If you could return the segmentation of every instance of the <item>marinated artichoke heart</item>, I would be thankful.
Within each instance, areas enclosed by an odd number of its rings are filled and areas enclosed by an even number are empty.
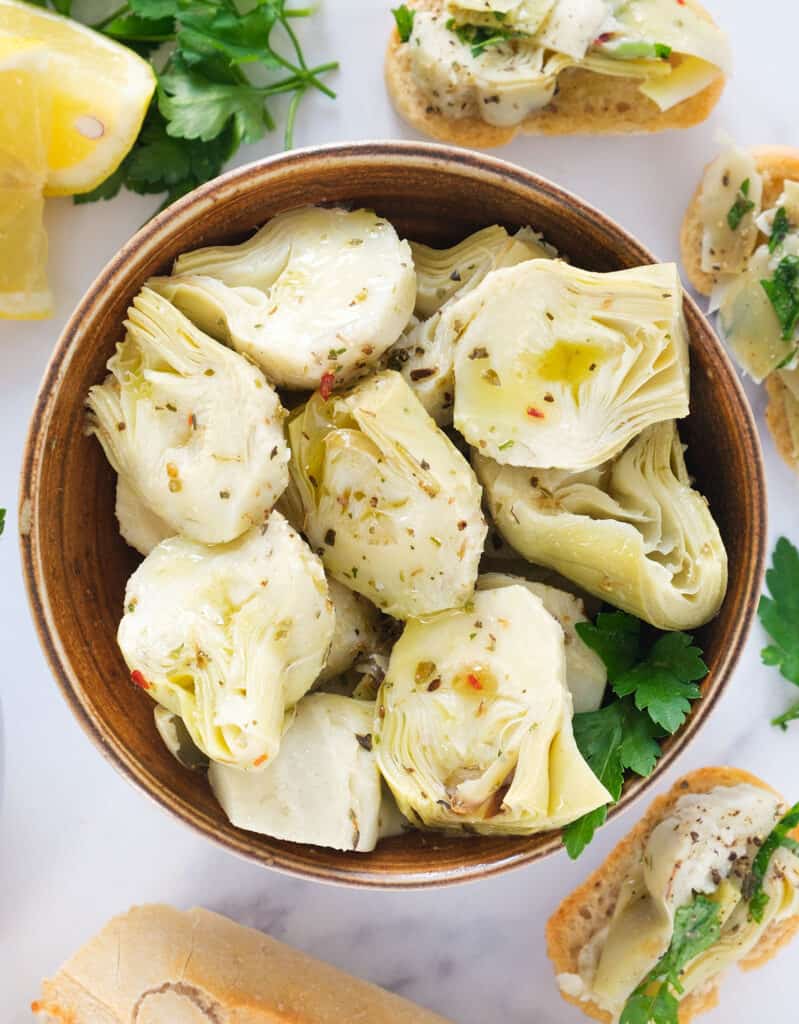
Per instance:
[[[520,585],[476,592],[470,605],[422,620],[410,620],[391,653],[388,672],[378,696],[374,730],[378,762],[402,812],[413,822],[430,828],[524,835],[559,827],[605,803],[611,798],[581,756],[571,730],[572,701],[565,683],[564,633],[538,597]]]
[[[728,273],[737,274],[744,270],[755,248],[758,236],[757,218],[761,210],[763,182],[751,152],[735,147],[731,147],[708,166],[704,175],[700,197],[700,212],[703,232],[702,243],[701,270],[716,277]],[[736,206],[736,202],[740,202],[741,219],[730,222],[730,213]],[[743,197],[742,186],[747,193]]]
[[[514,575],[499,573],[485,573],[478,578],[476,590],[491,590],[509,586],[522,586],[540,599],[548,613],[555,618],[563,630],[565,649],[565,680],[572,697],[574,712],[579,713],[596,710],[601,706],[607,682],[607,672],[604,663],[597,653],[585,644],[576,630],[576,623],[588,621],[582,599],[559,588]]]
[[[212,762],[209,772],[209,782],[223,810],[235,826],[283,840],[306,843],[342,850],[365,852],[375,849],[379,836],[382,806],[382,782],[372,746],[373,703],[329,694],[312,694],[299,701],[293,722],[284,735],[278,757],[260,772],[244,772],[237,768]]]
[[[799,459],[799,369],[777,371],[783,387],[780,389],[778,398],[771,397],[771,402],[778,401],[782,412],[782,417],[787,425],[790,439],[792,455],[794,459]]]
[[[88,433],[96,434],[110,463],[131,491],[173,532],[207,544],[229,542],[264,519],[288,483],[288,452],[282,428],[285,412],[260,370],[198,329],[164,298],[145,287],[128,310],[127,335],[107,364],[110,373],[103,384],[91,387],[86,404],[89,411]]]
[[[121,535],[128,545],[145,556],[164,539],[174,535],[174,530],[145,504],[124,477],[117,477],[115,512]]]
[[[463,604],[472,593],[487,528],[480,508],[481,490],[468,463],[430,418],[400,374],[384,370],[344,395],[334,395],[326,402],[318,392],[289,420],[288,432],[292,453],[291,476],[305,511],[304,531],[321,555],[328,573],[396,618],[417,617]]]
[[[492,273],[479,287],[444,310],[439,330],[454,347],[455,393],[454,424],[470,444],[499,462],[519,466],[583,470],[595,467],[620,452],[629,441],[653,423],[687,415],[689,409],[687,333],[682,310],[682,288],[674,264],[655,265],[609,273],[593,273],[550,260],[535,260]]]
[[[720,608],[727,586],[727,559],[723,543],[705,499],[691,485],[675,423],[653,425],[636,438],[620,456],[593,470],[577,473],[560,470],[528,470],[506,466],[477,455],[474,464],[495,523],[511,545],[532,562],[552,568],[587,591],[663,630],[693,629],[712,618]]]
[[[232,543],[209,548],[176,536],[156,546],[128,581],[118,642],[134,681],[169,711],[181,717],[195,745],[212,760],[242,768],[259,768],[277,755],[287,711],[306,693],[322,670],[334,631],[334,616],[321,563],[279,513],[273,511],[265,528],[254,528]]]
[[[617,1019],[631,994],[670,946],[676,910],[689,904],[695,893],[706,894],[719,904],[720,937],[712,946],[692,959],[679,978],[684,996],[703,987],[728,966],[746,957],[769,927],[799,911],[799,857],[782,847],[771,858],[764,886],[769,900],[761,923],[750,919],[748,903],[743,894],[756,852],[785,809],[773,793],[748,783],[680,797],[672,813],[660,822],[650,834],[643,854],[623,881],[612,919],[580,952],[579,975],[561,975],[558,980],[562,987],[594,1002]]]
[[[454,348],[451,337],[438,330],[442,309],[477,286],[491,271],[535,258],[549,258],[556,254],[532,229],[524,228],[511,237],[503,228],[494,226],[477,232],[450,249],[436,250],[412,242],[418,284],[416,315],[428,317],[420,322],[415,316],[399,339],[386,353],[385,365],[402,373],[429,414],[443,427],[451,422],[455,386],[453,368]]]
[[[770,252],[770,244],[759,245],[740,274],[720,277],[711,297],[711,310],[718,309],[718,324],[724,340],[745,371],[756,381],[761,381],[773,370],[795,363],[799,334],[795,328],[789,337],[785,337],[783,327],[763,284],[774,279],[784,259],[794,262],[799,256],[799,186],[792,182],[786,182],[784,192],[773,209],[767,211],[758,218],[758,227],[770,235],[777,209],[782,209],[788,219],[788,230],[783,239],[778,240]]]
[[[183,721],[180,716],[157,704],[154,710],[154,721],[157,731],[168,750],[181,766],[190,770],[203,770],[209,767],[209,759],[197,746],[192,739]]]
[[[381,643],[381,616],[377,609],[365,598],[331,578],[327,580],[329,593],[335,613],[335,624],[330,648],[325,666],[317,681],[317,685],[341,675],[349,670],[361,656],[378,650]]]
[[[399,239],[391,223],[369,211],[305,207],[276,216],[245,243],[202,249],[178,257],[171,277],[151,282],[205,331],[250,357],[276,386],[312,390],[332,374],[340,384],[362,374],[365,367],[373,366],[406,326],[415,304],[415,277],[409,244]]]

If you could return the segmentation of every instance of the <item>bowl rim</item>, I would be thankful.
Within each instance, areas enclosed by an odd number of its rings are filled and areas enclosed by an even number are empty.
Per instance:
[[[58,381],[71,356],[76,335],[105,290],[125,279],[137,254],[187,218],[197,218],[224,197],[248,190],[254,181],[299,164],[312,167],[332,161],[393,162],[398,168],[402,165],[454,166],[466,176],[516,185],[548,196],[556,202],[570,204],[624,242],[641,264],[658,262],[650,250],[619,224],[581,197],[532,171],[497,157],[438,143],[386,139],[311,146],[259,159],[228,171],[177,200],[140,228],[99,271],[65,324],[46,367],[34,403],[23,454],[19,495],[19,536],[22,570],[29,604],[39,640],[60,691],[85,734],[125,779],[194,831],[244,859],[301,878],[354,887],[384,889],[422,889],[490,877],[546,857],[563,847],[561,830],[555,830],[535,849],[517,850],[509,840],[508,852],[474,865],[391,871],[371,870],[365,857],[363,870],[311,862],[280,848],[267,855],[249,846],[253,834],[237,829],[237,840],[218,834],[215,823],[195,808],[190,811],[168,790],[143,773],[140,761],[110,735],[92,713],[81,682],[72,669],[62,647],[41,570],[34,503],[47,430],[58,395]],[[767,497],[762,450],[754,416],[730,357],[692,296],[686,290],[684,303],[698,329],[707,335],[741,413],[740,422],[754,457],[750,468],[756,548],[749,553],[743,591],[743,612],[731,627],[732,640],[721,654],[711,680],[713,686],[664,752],[651,776],[628,779],[619,801],[609,808],[608,822],[642,798],[691,743],[728,687],[753,622],[766,563]]]

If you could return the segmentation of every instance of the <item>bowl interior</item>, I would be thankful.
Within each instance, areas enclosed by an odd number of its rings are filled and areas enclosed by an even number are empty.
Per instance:
[[[307,203],[339,203],[370,207],[391,220],[403,236],[439,245],[455,242],[479,227],[499,223],[513,229],[530,223],[574,263],[601,272],[653,261],[650,253],[613,223],[571,195],[523,170],[475,154],[420,144],[383,143],[298,152],[237,170],[191,194],[144,227],[103,271],[68,323],[48,368],[34,413],[21,484],[23,563],[37,627],[59,684],[81,723],[108,758],[155,799],[208,836],[256,861],[308,876],[356,884],[392,886],[439,884],[483,875],[549,854],[560,846],[559,832],[515,840],[495,837],[448,838],[418,833],[383,842],[374,854],[351,854],[281,842],[235,829],[227,821],[203,777],[182,769],[167,752],[154,730],[151,699],[133,687],[115,641],[126,581],[139,559],[120,538],[114,515],[114,476],[96,440],[84,437],[84,399],[89,387],[103,379],[105,364],[120,336],[127,306],[149,275],[167,272],[177,254],[204,244],[239,240],[279,211]],[[692,414],[681,426],[690,470],[709,499],[730,556],[730,588],[721,614],[698,633],[710,668],[701,700],[681,732],[667,743],[659,771],[690,741],[710,712],[737,657],[754,612],[764,558],[765,501],[759,444],[749,408],[726,356],[693,302],[685,301],[692,348]],[[651,784],[658,771],[647,780],[631,779],[613,813],[617,813]]]

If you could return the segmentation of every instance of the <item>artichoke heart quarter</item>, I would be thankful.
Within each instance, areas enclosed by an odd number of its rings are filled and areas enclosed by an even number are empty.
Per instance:
[[[401,334],[413,311],[417,285],[409,243],[400,240],[391,223],[369,211],[305,207],[276,216],[245,243],[197,250],[178,257],[172,277],[156,279],[153,284],[204,330],[252,358],[276,386],[297,389],[316,389],[327,375],[334,375],[339,383],[353,379],[374,363]]]
[[[608,273],[592,273],[554,260],[534,260],[491,273],[475,290],[443,311],[440,328],[455,346],[455,426],[477,450],[503,464],[581,470],[594,467],[619,453],[630,440],[651,424],[689,414],[687,333],[682,310],[682,287],[674,264],[648,266]]]
[[[292,454],[290,472],[305,513],[304,530],[331,575],[396,618],[418,617],[463,604],[472,594],[486,531],[481,505],[481,490],[467,461],[431,419],[400,374],[386,370],[345,394],[331,396],[326,402],[318,392],[290,418],[288,430]]]
[[[661,629],[693,629],[712,618],[720,608],[727,587],[727,557],[719,531],[704,497],[691,486],[676,425],[673,421],[649,427],[616,458],[595,469],[581,473],[502,466],[477,454],[474,465],[484,488],[493,520],[509,543],[530,561],[553,569],[591,593]]]
[[[379,766],[402,811],[413,823],[432,828],[522,835],[557,828],[608,802],[611,798],[581,756],[571,732],[572,702],[566,686],[563,630],[538,597],[520,585],[476,592],[470,605],[422,620],[410,620],[391,654],[388,671],[378,696],[375,723],[375,742]]]
[[[228,765],[210,764],[209,778],[213,791],[231,822],[238,827],[288,841],[308,843],[343,850],[366,852],[374,850],[380,834],[383,805],[382,782],[372,746],[373,703],[330,694],[314,694],[303,698],[297,706],[295,718],[284,737],[277,758],[260,772],[244,772]]]
[[[128,310],[127,335],[108,364],[109,375],[103,384],[91,387],[87,401],[89,413],[88,432],[97,435],[108,459],[126,485],[171,532],[208,544],[229,542],[263,520],[288,484],[288,451],[283,432],[284,409],[259,369],[198,329],[166,299],[145,287]]]
[[[168,710],[181,717],[194,744],[212,760],[245,768],[258,768],[274,758],[280,746],[286,714],[310,688],[324,666],[334,629],[334,614],[321,562],[278,512],[272,512],[265,527],[254,528],[232,543],[208,548],[178,536],[162,542],[147,557],[128,581],[118,642],[134,681]]]

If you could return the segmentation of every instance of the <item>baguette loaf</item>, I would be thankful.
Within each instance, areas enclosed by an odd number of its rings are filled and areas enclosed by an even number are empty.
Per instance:
[[[32,1005],[33,1012],[52,1024],[325,1024],[449,1024],[444,1018],[299,952],[259,932],[238,925],[222,916],[197,908],[184,912],[162,905],[138,906],[112,920],[43,985],[42,998]]]
[[[722,94],[726,78],[721,74],[703,90],[666,111],[661,111],[655,103],[639,91],[639,80],[598,74],[581,68],[570,68],[558,75],[558,93],[547,106],[531,114],[517,125],[500,127],[489,124],[477,117],[449,118],[436,111],[413,78],[409,50],[395,29],[390,39],[386,56],[385,73],[388,92],[397,111],[405,121],[422,133],[442,141],[473,148],[491,148],[509,143],[518,133],[536,135],[644,133],[691,127],[707,119]],[[411,0],[410,6],[418,10],[439,11],[445,0]],[[694,0],[685,1],[710,21],[710,15]]]
[[[713,277],[701,268],[703,228],[700,205],[703,183],[701,180],[685,213],[680,232],[681,257],[687,278],[700,294],[709,295],[713,287]],[[775,204],[780,196],[786,179],[799,181],[799,149],[782,146],[763,146],[750,149],[763,180],[762,208],[767,209]],[[776,372],[766,378],[765,384],[769,399],[766,414],[767,424],[780,454],[792,468],[799,470],[799,462],[794,453],[794,445],[785,409],[787,387]],[[759,236],[758,245],[765,240],[764,236]]]
[[[651,832],[672,810],[680,797],[688,793],[705,793],[719,786],[733,786],[746,783],[777,792],[761,780],[747,772],[733,767],[708,767],[688,774],[676,782],[669,792],[655,799],[640,822],[619,843],[600,867],[559,906],[548,922],[546,933],[548,954],[557,974],[578,972],[578,959],[581,950],[612,916],[623,880],[640,857]],[[799,930],[799,914],[776,924],[767,930],[747,957],[738,963],[744,969],[752,969],[771,959]],[[689,993],[680,1003],[679,1024],[687,1024],[697,1015],[716,1006],[718,1002],[718,982],[700,991]],[[597,1005],[562,992],[563,998],[583,1010],[585,1014],[598,1021],[611,1022],[612,1016]]]

